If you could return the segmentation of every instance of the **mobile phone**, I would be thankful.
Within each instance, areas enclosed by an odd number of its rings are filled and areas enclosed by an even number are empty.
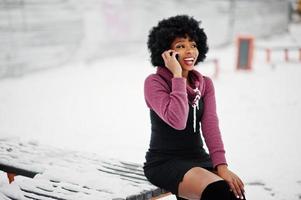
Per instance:
[[[175,54],[177,55],[175,56],[178,61],[179,59],[179,54]],[[174,55],[173,54],[173,52],[170,52],[170,56]]]

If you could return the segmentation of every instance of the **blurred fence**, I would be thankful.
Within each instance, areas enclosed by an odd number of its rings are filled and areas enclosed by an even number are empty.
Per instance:
[[[230,44],[238,33],[247,33],[259,37],[287,31],[289,20],[289,6],[287,0],[255,0],[251,1],[243,0],[167,0],[163,1],[159,0],[144,1],[138,0],[117,0],[113,1],[107,0],[0,0],[0,77],[18,76],[28,72],[53,67],[58,67],[67,62],[80,61],[90,61],[106,56],[126,52],[131,52],[131,48],[135,50],[135,45],[146,42],[148,33],[151,27],[157,24],[158,20],[177,14],[187,14],[201,20],[209,39],[209,47],[215,47]]]

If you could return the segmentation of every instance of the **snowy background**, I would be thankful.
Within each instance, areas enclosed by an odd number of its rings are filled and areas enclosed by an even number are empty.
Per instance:
[[[45,48],[49,47],[44,57],[40,58],[41,52],[31,46],[26,48],[32,52],[31,56],[21,56],[25,48],[22,41],[31,41],[28,35],[18,42],[11,40],[10,47],[20,49],[12,54],[12,49],[3,51],[9,56],[1,56],[0,103],[0,138],[19,138],[23,140],[62,148],[96,153],[103,156],[143,164],[145,152],[148,147],[150,132],[149,114],[143,98],[143,83],[146,76],[155,71],[150,64],[144,38],[130,42],[121,37],[120,41],[114,41],[111,36],[108,43],[102,43],[106,38],[99,39],[97,35],[101,30],[96,28],[94,33],[92,20],[99,19],[95,7],[85,4],[84,8],[94,10],[89,14],[83,12],[86,18],[78,18],[73,25],[72,31],[66,30],[67,34],[85,25],[84,31],[76,33],[65,48],[53,48],[51,41]],[[252,35],[265,36],[255,38],[255,50],[253,70],[247,72],[235,70],[236,52],[234,37],[238,31],[232,27],[223,40],[214,40],[207,59],[217,58],[220,62],[220,72],[218,78],[213,80],[216,90],[217,106],[220,124],[230,169],[240,175],[246,184],[247,197],[251,200],[259,199],[292,200],[301,199],[301,134],[300,122],[301,116],[301,64],[298,51],[290,51],[290,61],[285,63],[283,52],[272,52],[271,64],[265,63],[265,52],[256,47],[301,47],[301,23],[284,23],[286,19],[280,14],[270,18],[265,18],[264,24],[274,24],[275,19],[282,22],[278,32],[272,30],[261,35],[255,31]],[[209,39],[225,30],[231,17],[226,14],[228,20],[219,22],[225,24],[221,30],[202,19],[206,31],[206,22],[210,30]],[[197,70],[206,75],[212,76],[214,67],[211,62],[199,63]],[[64,63],[50,70],[27,70],[31,63],[37,68],[45,63],[57,64]],[[76,51],[76,58],[68,62],[70,50],[83,43],[83,47]],[[215,13],[220,13],[215,9],[221,6],[228,6],[234,2],[220,1],[219,6],[210,5]],[[262,26],[256,26],[259,20],[256,16],[263,11],[259,9],[258,13],[254,12],[254,26],[261,30]],[[150,22],[142,25],[149,28],[156,24],[157,17],[153,17]],[[120,30],[110,29],[111,33],[105,32],[105,36],[120,34]],[[209,15],[208,19],[219,21],[219,16]],[[109,12],[118,12],[118,3]],[[0,32],[2,39],[8,37],[5,32]],[[16,66],[13,71],[8,70],[8,66]],[[173,4],[168,2],[161,10]],[[66,19],[72,15],[61,14]],[[187,7],[195,5],[195,1],[191,2]],[[19,37],[15,31],[13,37]],[[0,183],[5,181],[2,175]],[[244,34],[246,29],[240,28]],[[142,13],[137,11],[136,16]],[[174,199],[173,196],[165,199]],[[137,37],[142,33],[137,32]]]

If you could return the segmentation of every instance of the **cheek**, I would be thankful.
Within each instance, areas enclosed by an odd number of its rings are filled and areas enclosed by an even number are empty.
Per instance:
[[[180,57],[184,57],[185,56],[185,52],[182,50],[178,50],[180,51],[176,51],[178,52]]]
[[[195,61],[196,63],[197,58],[198,60],[199,52],[197,50],[195,53],[195,59],[196,57]]]
[[[199,53],[200,52],[196,49],[195,53],[198,58]]]

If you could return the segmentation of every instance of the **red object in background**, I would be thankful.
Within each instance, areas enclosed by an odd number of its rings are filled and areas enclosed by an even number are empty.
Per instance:
[[[301,61],[301,48],[297,47],[298,48],[294,47],[276,47],[272,48],[265,48],[266,56],[266,62],[269,63],[271,62],[271,58],[272,50],[275,51],[279,51],[284,52],[284,60],[285,62],[289,62],[290,61],[289,52],[290,51],[295,51],[295,50],[299,51],[299,61]]]
[[[242,35],[237,37],[237,63],[236,68],[240,70],[241,69],[249,70],[252,69],[253,60],[254,42],[254,37],[252,36]]]
[[[215,69],[213,76],[213,78],[217,78],[219,74],[219,63],[218,59],[214,59],[213,61]]]
[[[266,51],[266,62],[269,63],[270,63],[271,59],[271,49],[267,48]]]
[[[288,50],[286,47],[284,50],[285,61],[288,62],[289,61],[289,57]]]

